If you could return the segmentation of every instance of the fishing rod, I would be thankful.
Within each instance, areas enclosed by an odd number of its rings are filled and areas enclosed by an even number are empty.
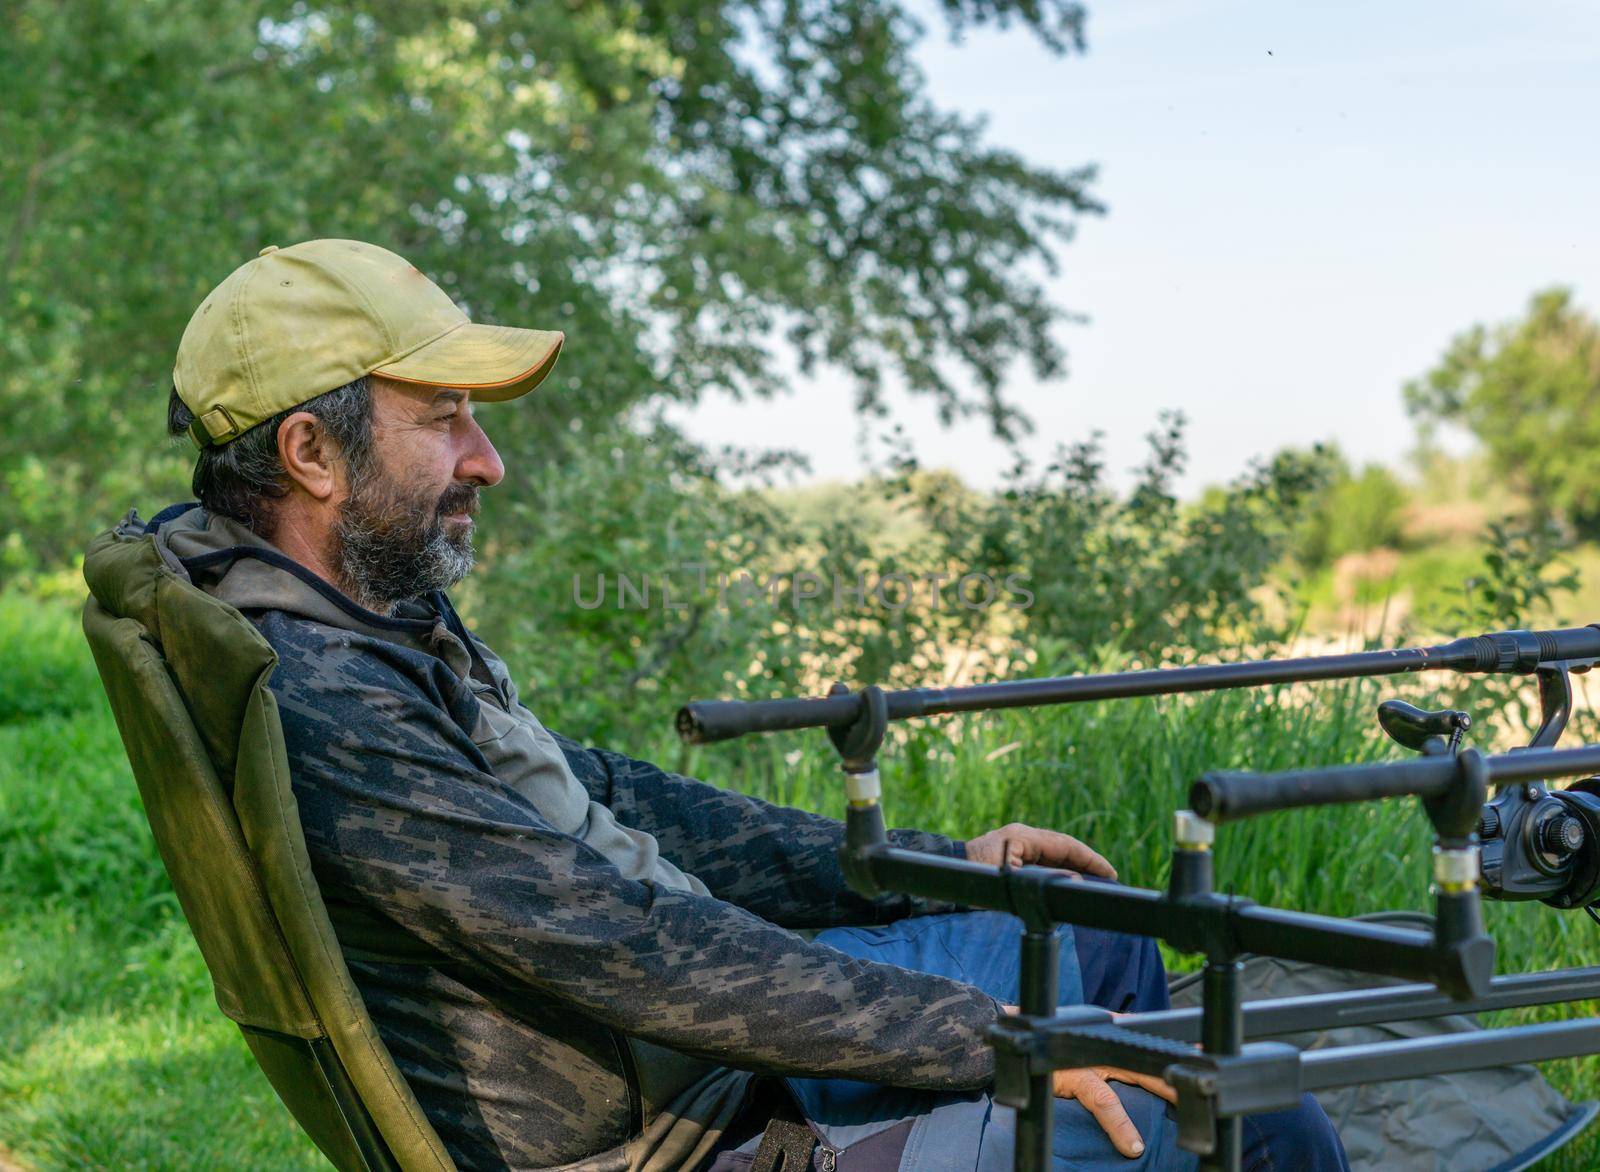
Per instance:
[[[941,689],[833,688],[825,698],[691,702],[675,720],[682,740],[701,745],[771,731],[824,728],[841,758],[848,804],[838,859],[849,886],[866,895],[888,890],[1011,912],[1021,919],[1020,1013],[990,1031],[996,1057],[995,1100],[1017,1110],[1016,1172],[1042,1172],[1053,1164],[1051,1071],[1103,1062],[1164,1077],[1177,1091],[1178,1142],[1210,1172],[1239,1172],[1243,1115],[1293,1107],[1307,1090],[1600,1051],[1600,1019],[1508,1027],[1465,1039],[1424,1039],[1303,1053],[1279,1042],[1251,1042],[1263,1017],[1322,1027],[1348,1008],[1337,998],[1311,997],[1244,1008],[1240,959],[1251,952],[1425,983],[1362,994],[1368,1020],[1582,999],[1600,993],[1600,969],[1544,973],[1512,987],[1493,978],[1494,945],[1484,928],[1480,898],[1541,899],[1556,907],[1583,907],[1600,923],[1600,777],[1600,746],[1554,750],[1573,709],[1570,674],[1589,670],[1600,657],[1600,625],[1548,631],[1503,631],[1430,646],[1301,658],[1014,681]],[[1378,723],[1393,740],[1421,755],[1417,760],[1255,774],[1215,772],[1198,779],[1175,819],[1172,865],[1166,892],[1102,884],[1041,867],[999,868],[894,847],[884,828],[877,757],[890,722],[928,716],[1312,681],[1397,675],[1427,671],[1536,676],[1543,718],[1529,748],[1490,758],[1460,746],[1472,718],[1460,710],[1427,711],[1391,698],[1378,706]],[[1285,809],[1416,796],[1433,828],[1434,928],[1416,932],[1259,905],[1214,891],[1212,850],[1217,824]],[[1169,1013],[1116,1018],[1103,1009],[1058,1009],[1056,923],[1072,923],[1149,935],[1204,958],[1201,1011],[1179,1023]],[[1203,1047],[1197,1052],[1174,1035],[1192,1029]],[[1584,779],[1556,790],[1541,783],[1556,777]]]
[[[676,714],[677,732],[689,744],[708,744],[751,734],[824,727],[844,758],[852,787],[870,786],[875,771],[850,766],[871,759],[889,722],[939,715],[1340,679],[1378,677],[1432,671],[1535,676],[1540,699],[1541,721],[1528,748],[1550,748],[1560,739],[1572,712],[1571,674],[1586,672],[1600,660],[1600,623],[1584,627],[1537,631],[1512,630],[1458,638],[1443,644],[1332,655],[1008,681],[959,687],[888,690],[873,686],[854,691],[838,683],[826,697],[746,701],[704,700],[687,702]],[[1481,811],[1479,826],[1484,893],[1496,900],[1542,900],[1556,907],[1588,907],[1598,889],[1588,861],[1600,853],[1600,826],[1574,807],[1579,791],[1592,791],[1600,801],[1600,780],[1585,781],[1555,792],[1531,778],[1518,785],[1503,784]],[[1473,721],[1468,713],[1454,709],[1427,711],[1392,698],[1377,706],[1377,719],[1384,732],[1402,746],[1423,754],[1456,753]]]
[[[1482,674],[1532,674],[1544,669],[1587,671],[1600,657],[1599,625],[1543,631],[1507,631],[1464,637],[1438,645],[1297,658],[1008,681],[948,688],[915,688],[883,692],[888,720],[895,721],[938,715],[1282,684],[1441,671]],[[676,728],[684,742],[703,745],[751,734],[822,727],[842,730],[863,717],[863,694],[837,685],[826,697],[761,700],[695,700],[684,705],[676,715]]]

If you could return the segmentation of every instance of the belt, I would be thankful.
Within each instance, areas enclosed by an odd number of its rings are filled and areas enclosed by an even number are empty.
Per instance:
[[[749,1100],[712,1153],[735,1150],[759,1134],[761,1139],[748,1172],[809,1172],[813,1155],[819,1142],[817,1135],[807,1124],[783,1080],[762,1077],[756,1080]],[[826,1149],[824,1159],[831,1169],[833,1152]]]
[[[767,1125],[749,1172],[809,1172],[812,1156],[819,1141],[808,1125],[775,1116]]]

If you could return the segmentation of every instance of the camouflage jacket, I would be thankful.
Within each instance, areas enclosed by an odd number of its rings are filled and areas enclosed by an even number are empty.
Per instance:
[[[196,508],[163,523],[157,539],[188,566],[196,582],[248,615],[281,657],[272,679],[310,858],[354,978],[384,1041],[462,1169],[696,1170],[744,1101],[753,1073],[845,1077],[916,1088],[975,1089],[993,1078],[985,1033],[1001,1011],[991,998],[964,984],[851,958],[799,936],[793,929],[882,922],[935,909],[905,897],[862,898],[845,887],[835,855],[843,830],[835,820],[771,804],[548,733],[586,797],[664,861],[666,880],[631,877],[577,833],[555,827],[485,737],[484,706],[523,714],[504,664],[464,627],[442,592],[401,605],[391,617],[368,612],[240,526]],[[894,830],[898,845],[959,855],[961,844],[937,835]]]

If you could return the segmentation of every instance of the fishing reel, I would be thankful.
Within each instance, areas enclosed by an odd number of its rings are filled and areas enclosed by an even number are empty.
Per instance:
[[[1553,790],[1534,783],[1509,786],[1484,807],[1479,826],[1482,878],[1486,897],[1504,900],[1540,900],[1558,908],[1588,907],[1600,893],[1600,778],[1585,778],[1567,789]]]
[[[1557,790],[1535,782],[1506,785],[1483,808],[1477,830],[1480,848],[1482,894],[1489,898],[1507,901],[1539,900],[1558,908],[1582,907],[1600,924],[1600,912],[1593,906],[1600,897],[1600,777],[1589,777]],[[1403,747],[1428,755],[1455,754],[1472,722],[1468,713],[1451,709],[1428,711],[1397,700],[1380,703],[1377,717],[1384,732]],[[1587,671],[1589,663],[1540,665],[1537,675],[1543,720],[1528,748],[1552,748],[1570,717],[1572,698],[1569,670]]]

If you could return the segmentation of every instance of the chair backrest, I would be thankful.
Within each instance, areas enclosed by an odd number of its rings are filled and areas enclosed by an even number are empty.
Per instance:
[[[313,875],[292,790],[275,699],[266,685],[277,656],[244,615],[204,593],[164,561],[152,538],[116,529],[91,543],[84,567],[91,591],[82,622],[123,741],[159,852],[213,981],[219,1008],[235,1022],[276,1092],[315,1143],[341,1172],[454,1172],[454,1165],[378,1035],[345,963]]]

